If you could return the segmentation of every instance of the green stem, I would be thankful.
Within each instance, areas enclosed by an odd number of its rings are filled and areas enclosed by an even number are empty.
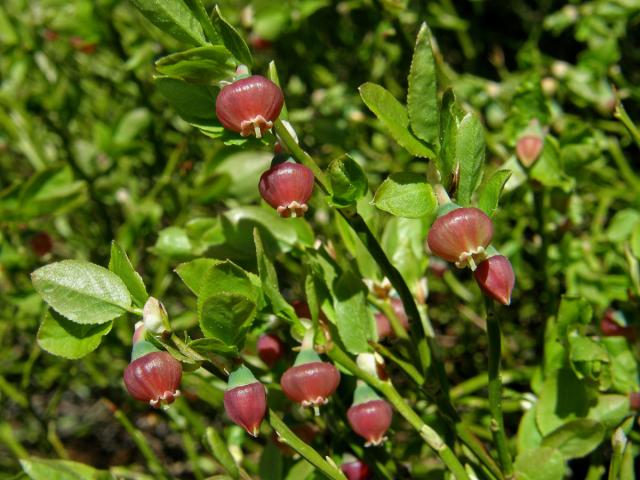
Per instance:
[[[358,367],[356,363],[342,350],[335,343],[331,350],[327,352],[330,358],[341,365],[362,380],[366,382],[381,393],[393,406],[412,426],[429,446],[441,459],[446,466],[453,474],[458,479],[469,479],[466,471],[462,464],[453,452],[435,430],[428,426],[422,419],[406,402],[390,382],[381,380],[373,375]]]
[[[488,379],[489,407],[491,415],[491,428],[496,446],[498,451],[498,457],[505,475],[509,479],[513,474],[512,460],[509,451],[505,432],[502,408],[502,385],[500,373],[501,351],[501,337],[500,324],[495,312],[493,304],[491,300],[487,300],[487,330],[489,350],[488,355]]]
[[[614,116],[620,120],[628,130],[631,134],[636,144],[640,147],[640,132],[628,115],[624,107],[620,101],[618,101],[614,112]]]
[[[332,190],[329,182],[324,173],[311,156],[302,149],[291,135],[280,119],[277,119],[274,124],[274,129],[286,147],[286,148],[297,161],[311,169],[318,184],[325,194],[329,194]]]
[[[301,440],[298,436],[293,433],[278,415],[271,409],[269,409],[269,422],[278,435],[292,448],[304,458],[318,469],[329,478],[336,480],[346,480],[344,474],[333,464],[324,459],[316,450]]]
[[[640,179],[629,164],[623,152],[617,139],[611,136],[608,140],[609,151],[622,176],[631,188],[637,191],[640,190]]]
[[[459,419],[449,397],[446,373],[433,338],[423,323],[414,299],[409,288],[399,272],[389,260],[382,248],[362,217],[358,213],[348,217],[343,211],[339,212],[356,233],[400,296],[410,324],[410,336],[417,345],[414,355],[416,362],[428,383],[420,385],[428,396],[433,399],[450,424],[454,425]],[[275,122],[275,129],[288,150],[298,161],[312,169],[319,185],[326,194],[330,191],[328,182],[324,174],[315,162],[293,139],[280,120]],[[486,453],[482,447],[465,428],[456,426],[455,430],[463,433],[462,440],[497,478],[502,478],[500,471],[495,467],[495,463]]]

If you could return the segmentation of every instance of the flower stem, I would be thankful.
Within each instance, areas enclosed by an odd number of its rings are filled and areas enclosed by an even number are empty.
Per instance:
[[[440,458],[458,480],[469,480],[469,477],[463,465],[453,452],[436,431],[427,425],[422,419],[406,402],[389,381],[383,381],[362,369],[339,347],[334,343],[333,347],[327,353],[331,359],[338,363],[362,380],[380,392],[409,423],[416,429],[423,439]]]
[[[498,453],[499,460],[506,478],[513,476],[513,469],[512,460],[509,451],[505,432],[502,405],[502,383],[500,373],[501,351],[501,335],[499,319],[497,317],[492,300],[486,300],[487,316],[487,330],[489,350],[488,355],[488,362],[489,364],[488,379],[489,406],[491,415],[491,428]]]

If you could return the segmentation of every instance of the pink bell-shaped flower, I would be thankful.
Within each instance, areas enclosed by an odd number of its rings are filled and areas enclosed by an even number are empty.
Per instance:
[[[307,202],[313,193],[314,183],[314,176],[312,171],[307,167],[301,164],[290,162],[284,162],[274,166],[262,174],[259,183],[259,190],[262,197],[269,205],[276,209],[281,217],[296,217],[303,216],[308,209]]]
[[[296,360],[293,367],[289,368],[282,376],[280,383],[283,391],[289,399],[304,406],[318,407],[327,403],[329,398],[337,388],[340,382],[340,373],[334,365],[327,362],[323,362],[311,346],[307,346],[303,341],[303,347]]]
[[[254,75],[238,79],[222,88],[216,99],[216,114],[219,121],[225,128],[239,133],[244,137],[254,135],[258,138],[262,137],[264,133],[272,128],[273,122],[277,119],[284,104],[284,97],[280,88],[273,82],[262,76]]]
[[[504,305],[509,305],[511,301],[511,296],[515,283],[515,274],[508,258],[501,255],[495,255],[481,262],[474,272],[474,277],[481,289],[487,296]]]
[[[284,346],[281,340],[276,335],[270,334],[265,334],[260,336],[257,342],[257,352],[260,359],[270,368],[279,360],[284,356]]]
[[[371,473],[370,469],[367,464],[356,458],[351,455],[345,455],[342,463],[340,467],[341,471],[344,473],[348,480],[367,480],[371,478]]]
[[[382,444],[386,439],[385,435],[391,424],[393,412],[391,406],[387,401],[382,399],[365,383],[359,381],[354,396],[354,402],[347,412],[348,421],[355,433],[367,440],[365,446],[376,446]]]
[[[493,224],[491,220],[482,210],[472,207],[456,208],[441,216],[436,219],[430,229],[427,240],[430,250],[436,255],[447,261],[452,262],[461,268],[467,265],[475,266],[475,262],[484,258],[485,250],[491,242],[493,234]]]
[[[267,406],[265,387],[254,376],[248,368],[242,366],[230,374],[227,388],[224,394],[224,404],[226,412],[233,422],[242,427],[251,435],[255,437],[258,436],[261,423],[265,415]]]
[[[180,394],[179,386],[181,381],[182,373],[182,364],[168,353],[163,351],[149,351],[154,347],[144,346],[149,343],[145,341],[138,341],[134,347],[134,356],[136,351],[143,353],[128,365],[124,373],[124,383],[131,396],[138,400],[147,402],[155,408],[172,403]]]

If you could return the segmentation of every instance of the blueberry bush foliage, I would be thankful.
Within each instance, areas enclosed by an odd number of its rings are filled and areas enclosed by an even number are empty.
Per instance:
[[[640,445],[637,329],[640,325],[640,132],[634,121],[640,116],[639,1],[631,0],[496,2],[377,0],[210,1],[206,0],[4,0],[0,14],[0,478],[67,479],[131,478],[334,479],[632,479]],[[222,115],[242,116],[280,89],[285,102],[242,134],[221,124]],[[249,73],[279,86],[232,98],[215,114],[219,93]],[[272,208],[279,197],[298,202],[289,219]],[[313,195],[303,198],[304,176],[290,176],[294,171],[314,174]],[[275,199],[268,202],[260,176],[271,169]]]

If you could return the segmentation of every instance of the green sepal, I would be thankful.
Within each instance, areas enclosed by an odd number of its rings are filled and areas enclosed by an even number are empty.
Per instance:
[[[230,390],[239,387],[255,383],[259,383],[253,374],[246,366],[242,365],[237,369],[230,374],[226,390]]]
[[[315,362],[320,362],[322,361],[318,354],[312,349],[305,349],[300,351],[294,363],[294,366]]]
[[[132,362],[137,359],[149,353],[161,351],[151,343],[145,340],[140,340],[133,345],[131,356],[131,360]]]
[[[354,399],[352,404],[353,406],[357,405],[371,401],[380,399],[380,397],[369,385],[362,381],[358,381],[356,388],[354,392]]]
[[[437,217],[440,217],[456,209],[461,208],[460,205],[457,204],[453,202],[449,202],[442,205],[438,208],[437,213]]]

